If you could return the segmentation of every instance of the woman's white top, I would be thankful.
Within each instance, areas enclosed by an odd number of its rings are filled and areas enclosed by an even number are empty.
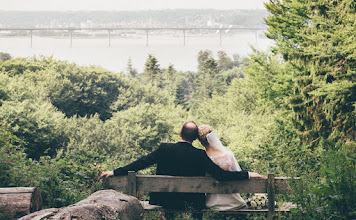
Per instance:
[[[206,199],[206,205],[208,208],[212,208],[215,210],[222,211],[235,210],[243,207],[246,206],[246,202],[242,199],[239,193],[235,193],[231,194],[207,194]],[[227,151],[220,155],[212,156],[209,158],[216,164],[223,169],[229,171],[241,171],[241,169],[234,156],[232,152],[231,151]]]

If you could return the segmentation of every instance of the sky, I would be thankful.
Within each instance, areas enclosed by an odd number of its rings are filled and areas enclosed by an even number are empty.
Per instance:
[[[133,10],[150,10],[173,9],[246,9],[260,9],[264,8],[262,3],[268,0],[0,0],[0,10],[33,11],[74,11],[83,10],[87,11],[104,10],[114,11]]]

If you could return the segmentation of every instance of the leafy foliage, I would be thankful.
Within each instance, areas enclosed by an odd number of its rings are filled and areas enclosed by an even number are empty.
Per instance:
[[[2,187],[9,186],[13,184],[21,181],[21,179],[17,179],[13,173],[8,171],[11,169],[18,170],[21,168],[17,166],[16,161],[18,161],[25,160],[26,156],[20,146],[21,146],[21,141],[15,136],[9,132],[3,129],[0,129],[0,153],[1,151],[0,158],[0,186]]]
[[[59,112],[48,102],[38,102],[33,103],[32,100],[26,100],[22,102],[7,102],[2,105],[0,110],[1,126],[8,129],[18,137],[25,141],[26,152],[28,156],[37,159],[43,155],[55,155],[57,149],[64,147],[66,145],[67,139],[61,131],[61,120],[63,119],[64,115]]]
[[[12,58],[10,54],[2,52],[0,52],[0,60],[2,61],[6,61],[11,59]]]
[[[334,138],[340,135],[352,141],[356,135],[354,130],[355,120],[355,75],[355,50],[356,44],[353,39],[355,34],[354,26],[356,17],[354,0],[334,1],[309,1],[299,0],[297,1],[271,1],[266,7],[272,15],[268,17],[266,21],[269,26],[269,32],[267,36],[276,40],[277,46],[274,51],[281,53],[285,59],[289,61],[297,71],[294,73],[295,79],[294,94],[290,100],[296,115],[296,122],[306,141],[315,145],[323,138]]]
[[[355,209],[348,204],[354,203],[355,193],[351,188],[355,188],[355,139],[356,135],[355,122],[355,96],[355,50],[356,44],[354,40],[355,32],[354,26],[356,18],[355,14],[356,10],[354,1],[350,0],[332,1],[306,1],[302,0],[292,1],[282,1],[274,0],[265,5],[271,14],[265,21],[269,26],[267,36],[276,41],[276,46],[272,49],[276,53],[281,54],[291,70],[293,85],[291,94],[288,102],[293,110],[289,114],[300,143],[302,152],[297,148],[292,155],[293,149],[289,147],[286,156],[291,159],[295,158],[294,162],[284,163],[290,166],[299,165],[299,169],[291,169],[290,173],[300,175],[303,180],[302,186],[296,186],[295,201],[299,206],[296,212],[296,219],[313,219],[317,218],[328,219],[350,219],[355,218]]]
[[[126,70],[126,73],[130,76],[134,78],[137,77],[138,73],[137,71],[133,66],[132,62],[131,57],[129,57]]]
[[[161,72],[160,66],[156,57],[155,57],[151,54],[149,54],[145,63],[144,76],[145,76],[147,81],[153,84],[154,82],[159,84],[160,80]]]
[[[110,146],[114,146],[109,151],[118,153],[122,160],[127,160],[136,159],[151,151],[155,148],[162,142],[167,142],[178,139],[179,127],[184,122],[185,112],[181,107],[175,107],[173,103],[165,107],[161,104],[151,104],[143,103],[124,111],[117,112],[105,125],[107,138],[110,140]]]

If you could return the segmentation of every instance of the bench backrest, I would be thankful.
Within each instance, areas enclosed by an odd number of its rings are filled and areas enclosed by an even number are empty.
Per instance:
[[[289,178],[285,177],[274,177],[274,174],[269,173],[267,179],[252,178],[248,180],[232,181],[219,181],[211,177],[202,176],[196,177],[171,176],[157,175],[138,175],[133,171],[129,171],[128,176],[119,176],[109,177],[104,183],[104,187],[120,191],[126,191],[128,194],[136,197],[138,191],[151,192],[174,192],[197,193],[220,193],[224,194],[235,193],[268,193],[268,214],[273,216],[275,211],[274,207],[275,199],[275,194],[286,194],[291,190],[287,182]]]
[[[269,174],[267,179],[252,178],[248,180],[232,181],[218,181],[212,177],[200,176],[189,177],[181,176],[149,175],[137,175],[133,172],[130,171],[127,176],[117,176],[108,178],[105,184],[105,188],[109,188],[121,191],[126,191],[131,195],[136,196],[136,191],[153,192],[175,192],[198,193],[243,193],[268,193],[268,189],[273,190],[277,194],[285,194],[289,192],[289,187],[287,183],[288,177],[276,177],[272,174]]]

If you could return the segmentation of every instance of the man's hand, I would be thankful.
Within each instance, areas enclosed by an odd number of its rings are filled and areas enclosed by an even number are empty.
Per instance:
[[[250,176],[251,179],[251,177],[255,178],[259,178],[266,179],[267,177],[263,175],[257,173],[251,172],[249,172]]]
[[[100,178],[101,178],[105,177],[106,180],[109,176],[113,176],[114,175],[113,171],[105,171],[100,174]]]

